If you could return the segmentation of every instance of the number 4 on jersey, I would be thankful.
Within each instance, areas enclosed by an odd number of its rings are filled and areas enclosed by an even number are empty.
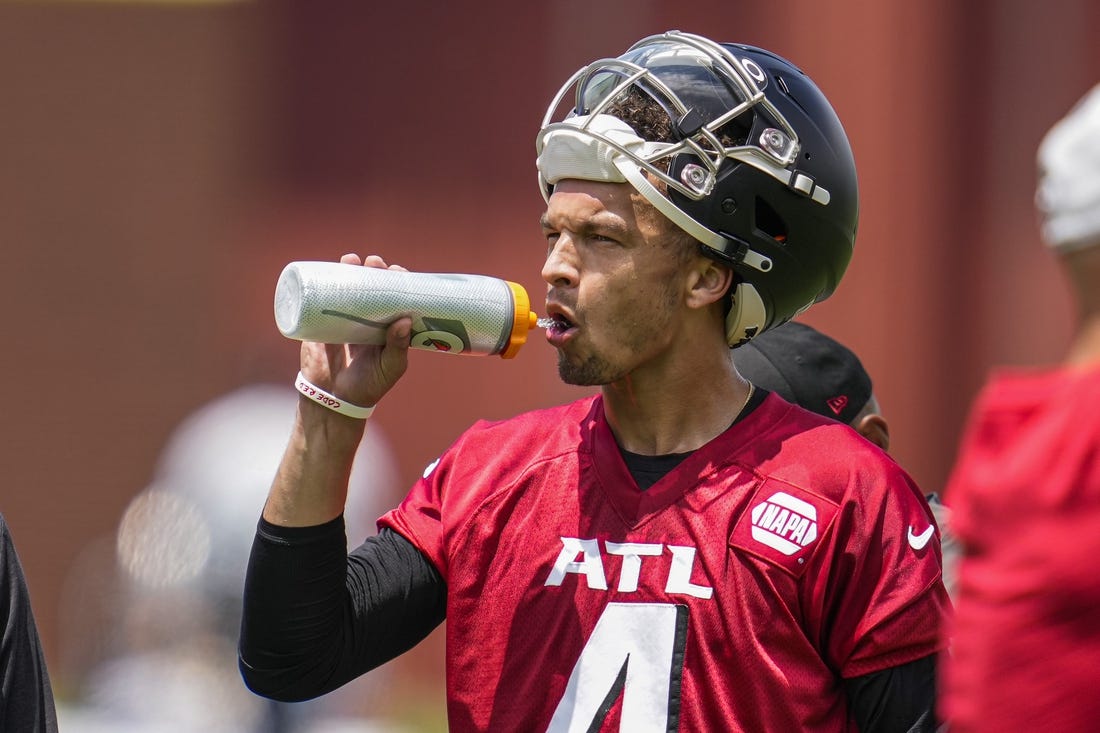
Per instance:
[[[666,733],[678,729],[680,688],[689,609],[682,605],[651,603],[610,603],[601,614],[572,671],[565,690],[547,729],[547,733],[588,733],[599,731],[608,713],[621,694],[623,699],[620,731],[634,733]]]

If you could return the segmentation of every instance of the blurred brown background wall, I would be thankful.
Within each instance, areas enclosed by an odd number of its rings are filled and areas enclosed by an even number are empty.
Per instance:
[[[1,2],[0,12],[0,313],[6,326],[2,381],[8,387],[0,439],[0,505],[20,549],[55,683],[64,695],[65,584],[88,543],[112,535],[128,501],[147,484],[163,442],[189,411],[230,389],[256,381],[289,385],[296,370],[296,346],[276,333],[271,314],[272,287],[284,263],[296,259],[334,259],[345,251],[376,252],[411,269],[488,273],[520,282],[541,302],[539,213],[532,140],[551,94],[582,62],[619,52],[645,34],[675,28],[767,47],[794,60],[822,86],[846,124],[861,171],[862,219],[855,258],[837,295],[805,316],[862,354],[893,427],[896,456],[928,491],[940,488],[947,474],[967,404],[991,364],[1057,360],[1073,319],[1060,274],[1038,241],[1033,204],[1035,147],[1044,131],[1100,77],[1100,5],[1091,0],[761,2],[626,0],[455,3],[274,0],[267,2]],[[512,361],[414,353],[410,372],[373,421],[391,439],[404,486],[468,423],[577,396],[557,381],[552,350],[538,336]],[[435,639],[408,663],[439,672]]]

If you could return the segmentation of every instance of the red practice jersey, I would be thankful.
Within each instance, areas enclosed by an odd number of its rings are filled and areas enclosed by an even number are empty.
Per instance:
[[[1100,369],[1083,370],[1056,369],[1047,371],[1005,371],[995,375],[976,400],[945,495],[945,502],[953,506],[952,527],[964,549],[959,565],[953,649],[944,669],[944,709],[954,731],[1093,731],[1100,725],[1100,575],[1094,562],[1100,555]]]
[[[434,563],[447,583],[447,674],[449,723],[452,731],[806,731],[855,731],[840,681],[923,658],[939,650],[947,598],[941,580],[938,538],[924,495],[892,460],[845,425],[826,420],[770,395],[756,410],[697,451],[645,492],[632,479],[605,419],[601,397],[472,427],[429,469],[400,506],[379,521],[410,539]]]

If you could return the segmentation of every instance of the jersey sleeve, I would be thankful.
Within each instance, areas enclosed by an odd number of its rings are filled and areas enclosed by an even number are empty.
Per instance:
[[[446,554],[444,550],[444,531],[442,505],[443,489],[453,458],[453,448],[429,464],[403,500],[397,507],[383,515],[378,521],[379,529],[390,528],[403,536],[427,557],[446,580]]]
[[[462,528],[489,496],[515,482],[534,461],[545,460],[539,456],[574,451],[578,438],[578,424],[588,420],[600,410],[600,401],[590,397],[567,405],[526,413],[507,420],[480,420],[474,423],[437,459],[430,463],[399,505],[378,520],[379,528],[387,527],[401,534],[426,556],[450,586],[449,554],[463,533]]]
[[[939,531],[923,493],[898,466],[884,456],[847,476],[849,485],[825,541],[810,562],[805,585],[814,631],[818,636],[822,655],[846,679],[901,665],[937,652],[946,646],[943,625],[951,606],[943,583]]]

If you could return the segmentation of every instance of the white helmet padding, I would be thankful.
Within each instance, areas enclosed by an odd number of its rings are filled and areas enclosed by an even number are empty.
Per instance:
[[[767,310],[756,288],[746,282],[741,282],[736,285],[732,295],[732,305],[725,322],[727,343],[731,347],[736,347],[750,340],[764,330],[767,323]]]
[[[628,125],[613,115],[575,116],[568,119],[561,125],[541,130],[536,141],[538,155],[536,164],[541,180],[549,187],[565,179],[574,179],[623,183],[627,180],[615,163],[615,159],[632,154],[641,155],[647,143]]]

